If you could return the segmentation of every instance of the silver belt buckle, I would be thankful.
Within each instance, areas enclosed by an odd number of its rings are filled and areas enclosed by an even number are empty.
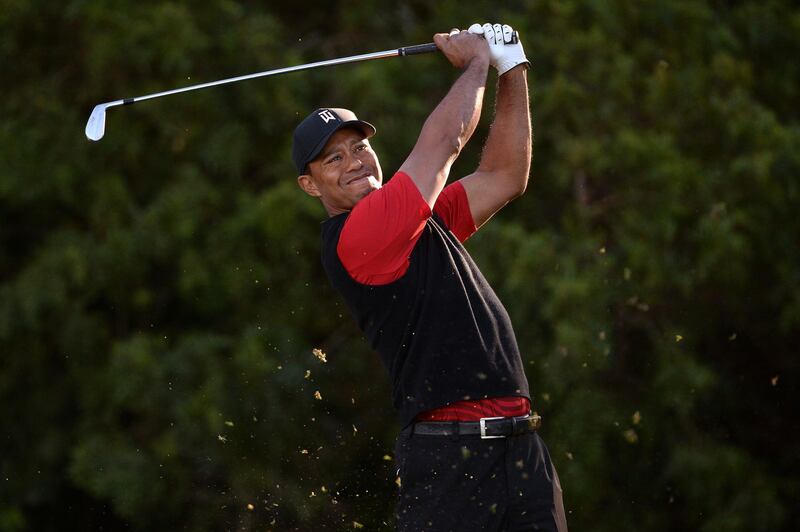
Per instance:
[[[491,439],[506,438],[506,435],[486,435],[486,420],[493,420],[506,419],[502,417],[494,417],[480,418],[479,422],[480,430],[480,435],[481,439]]]

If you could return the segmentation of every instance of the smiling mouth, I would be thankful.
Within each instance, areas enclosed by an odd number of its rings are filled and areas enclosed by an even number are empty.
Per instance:
[[[374,178],[371,173],[367,173],[360,175],[349,180],[345,183],[348,185],[360,180],[365,179],[372,177]]]

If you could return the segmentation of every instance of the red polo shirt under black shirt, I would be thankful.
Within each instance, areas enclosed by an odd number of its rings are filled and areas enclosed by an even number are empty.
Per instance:
[[[375,302],[364,303],[386,290],[371,291],[368,287],[392,287],[410,282],[405,278],[414,257],[414,250],[424,234],[437,248],[448,248],[449,253],[469,257],[460,245],[477,230],[469,208],[468,198],[462,185],[457,182],[447,186],[438,197],[432,213],[410,176],[399,172],[383,187],[363,198],[350,213],[333,217],[323,225],[323,261],[335,288],[340,291],[361,325],[371,322],[363,308]],[[450,291],[465,291],[480,294],[476,301],[490,300],[489,322],[499,322],[488,334],[504,337],[502,341],[489,341],[493,345],[486,349],[498,360],[499,371],[477,373],[498,380],[497,390],[507,389],[512,395],[475,397],[468,394],[440,405],[433,404],[448,396],[447,393],[432,393],[426,398],[425,406],[434,406],[423,410],[398,406],[402,412],[414,412],[414,421],[472,421],[483,417],[526,415],[531,410],[516,344],[505,310],[470,259],[455,262],[468,265],[456,272],[460,281],[453,283]],[[438,353],[426,353],[424,347],[407,361],[402,353],[381,353],[392,378],[397,379],[396,358],[402,358],[409,364],[421,363],[422,357],[438,356],[447,349],[448,342],[442,343],[437,336],[460,335],[462,327],[470,328],[470,323],[450,323],[442,319],[443,326],[428,341],[432,350]],[[413,274],[424,277],[426,274],[451,277],[450,267],[442,268],[440,260],[426,261],[421,253],[416,260],[427,266]],[[331,256],[326,259],[325,246],[330,246],[338,231],[334,263],[339,263],[350,279],[343,279],[337,264],[331,264]],[[448,241],[434,231],[432,234],[429,224],[441,224],[459,244]],[[463,322],[473,321],[485,316],[487,309],[466,313]],[[393,332],[403,338],[415,334],[413,322],[402,325],[406,330]],[[460,368],[469,357],[451,353],[455,364]],[[423,383],[403,383],[403,390],[413,390]],[[382,337],[385,323],[378,332],[373,323],[373,337]],[[478,342],[487,334],[476,327]],[[424,378],[430,390],[437,379]],[[499,381],[516,382],[516,388],[505,386]],[[388,297],[387,306],[398,297],[394,293]],[[414,284],[405,288],[405,293],[416,288]],[[424,312],[408,314],[412,317],[424,315]],[[381,341],[372,342],[381,351]],[[462,298],[470,306],[471,296]],[[480,352],[470,353],[469,356],[481,357]],[[427,268],[442,271],[424,271]],[[404,399],[395,397],[395,403]]]

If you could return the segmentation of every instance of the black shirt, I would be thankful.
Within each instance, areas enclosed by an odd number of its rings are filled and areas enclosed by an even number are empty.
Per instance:
[[[413,249],[407,272],[394,282],[377,286],[361,284],[350,277],[338,257],[336,245],[349,212],[328,218],[322,225],[322,262],[333,287],[340,293],[371,345],[379,354],[390,375],[394,407],[398,409],[403,426],[409,424],[417,414],[457,401],[504,396],[522,396],[530,399],[528,385],[515,336],[506,310],[466,250],[435,213],[427,221],[422,234]]]

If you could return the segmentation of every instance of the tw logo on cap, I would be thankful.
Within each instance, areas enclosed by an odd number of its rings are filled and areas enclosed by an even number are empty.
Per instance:
[[[334,121],[338,119],[337,118],[331,111],[326,109],[317,114],[323,119],[326,124],[330,121]]]

